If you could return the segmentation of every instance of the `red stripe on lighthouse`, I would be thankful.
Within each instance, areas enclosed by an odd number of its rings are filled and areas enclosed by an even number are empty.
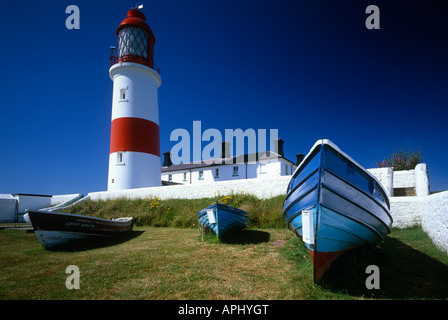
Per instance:
[[[123,117],[121,118],[117,118],[112,121],[111,128],[111,134],[110,153],[121,151],[131,151],[152,154],[160,157],[159,127],[155,122],[140,118]]]

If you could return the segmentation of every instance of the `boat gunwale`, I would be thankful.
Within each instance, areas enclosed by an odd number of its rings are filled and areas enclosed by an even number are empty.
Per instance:
[[[308,163],[310,159],[318,153],[317,149],[322,147],[323,145],[328,146],[346,158],[363,172],[376,181],[380,188],[379,189],[383,194],[385,200],[390,208],[390,203],[389,198],[382,185],[374,175],[368,171],[356,161],[331,141],[328,139],[320,139],[316,141],[316,142],[294,172],[291,179],[295,178]],[[287,193],[289,194],[289,189]]]
[[[200,210],[198,214],[198,217],[200,217],[206,214],[207,213],[207,209],[213,209],[217,208],[219,210],[224,210],[229,213],[249,218],[251,216],[247,212],[241,209],[233,207],[223,204],[217,202],[212,205],[210,205],[210,206]],[[232,208],[234,210],[225,210],[228,208]]]
[[[31,213],[29,212],[40,214],[48,214],[56,216],[66,216],[79,218],[83,218],[100,221],[105,222],[111,222],[115,224],[121,223],[125,224],[130,222],[134,220],[133,217],[129,217],[129,219],[127,220],[121,220],[107,219],[96,217],[84,215],[75,214],[59,212],[54,211],[42,210],[26,210],[27,213]],[[125,218],[114,218],[117,219],[127,219]]]
[[[250,217],[249,213],[241,209],[222,204],[217,201],[215,203],[203,209],[198,212],[198,216],[199,226],[209,228],[215,232],[219,239],[221,239],[222,235],[233,229],[245,228],[247,224]],[[212,224],[209,220],[207,213],[209,209],[216,210],[216,222]],[[218,213],[221,211],[221,214]]]

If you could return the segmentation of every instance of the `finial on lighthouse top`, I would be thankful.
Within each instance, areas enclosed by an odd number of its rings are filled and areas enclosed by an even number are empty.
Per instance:
[[[140,5],[136,8],[130,9],[127,13],[127,17],[121,22],[116,31],[118,38],[118,62],[130,62],[139,63],[154,68],[154,51],[155,37],[146,21],[145,14],[138,9],[143,9],[143,5]]]

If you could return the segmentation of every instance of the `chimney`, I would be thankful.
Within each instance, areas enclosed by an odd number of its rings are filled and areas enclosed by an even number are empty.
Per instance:
[[[221,158],[229,158],[231,157],[230,148],[230,143],[227,141],[226,141],[222,142]]]
[[[164,158],[163,167],[168,167],[172,165],[173,164],[171,160],[171,155],[169,151],[166,151],[164,154]]]
[[[303,160],[304,159],[304,155],[301,153],[300,153],[296,155],[297,161],[297,165],[301,165],[300,164]]]
[[[283,140],[279,138],[280,139],[275,140],[275,154],[276,152],[279,156],[284,157],[284,153],[283,148],[284,141]]]

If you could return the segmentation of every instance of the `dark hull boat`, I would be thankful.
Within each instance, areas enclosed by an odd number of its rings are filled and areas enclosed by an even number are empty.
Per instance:
[[[348,250],[364,245],[373,244],[382,240],[390,231],[392,223],[389,200],[384,189],[375,177],[358,164],[329,140],[318,140],[294,173],[289,184],[283,206],[283,217],[288,227],[301,237],[309,250],[313,264],[315,283],[319,280],[335,259]]]
[[[206,208],[199,211],[198,215],[199,223],[203,228],[207,228],[212,230],[217,235],[220,240],[224,235],[230,231],[236,230],[240,230],[246,227],[249,218],[249,214],[246,211],[239,209],[223,204],[216,202],[216,203]]]
[[[98,241],[109,240],[117,237],[133,229],[133,218],[121,218],[110,220],[80,215],[56,212],[42,211],[34,211],[28,210],[27,212],[35,233],[43,246],[47,249],[52,249],[62,247],[72,246],[82,244],[94,244]]]

